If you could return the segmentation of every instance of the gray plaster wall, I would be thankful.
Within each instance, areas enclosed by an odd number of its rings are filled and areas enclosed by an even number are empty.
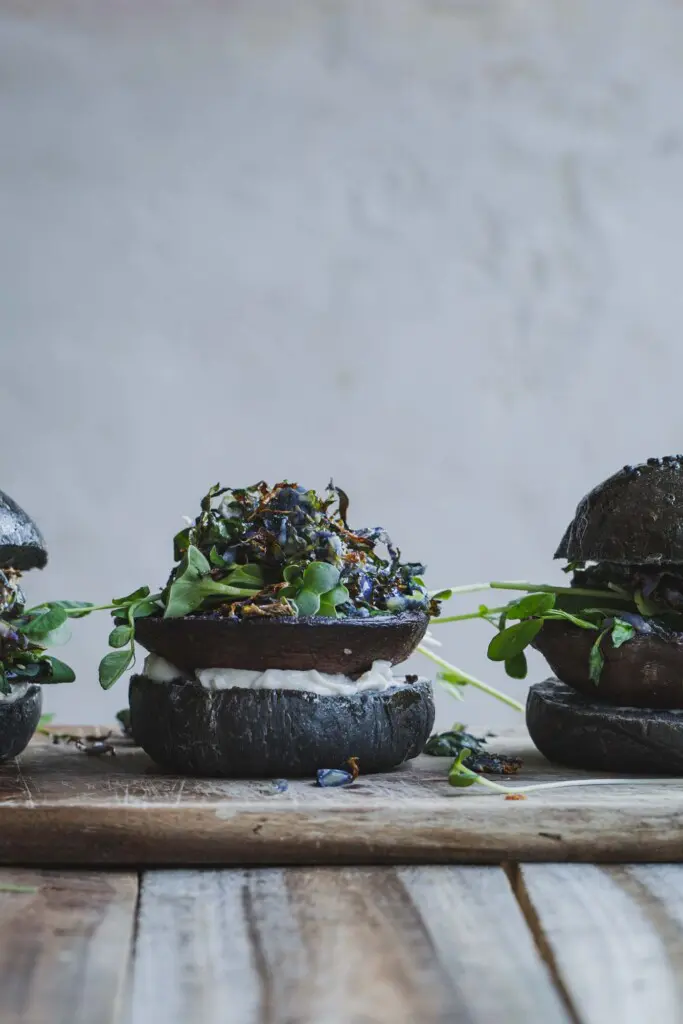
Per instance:
[[[681,316],[683,311],[683,6],[673,0],[237,0],[228,2],[0,0],[0,392],[4,431],[0,483],[41,521],[52,555],[48,569],[26,582],[33,600],[62,596],[100,600],[167,578],[173,533],[210,483],[289,477],[319,487],[332,476],[352,495],[352,521],[385,524],[411,559],[425,559],[433,586],[491,578],[559,579],[551,554],[581,494],[623,463],[683,449]],[[126,702],[125,685],[101,695],[95,672],[110,626],[104,617],[79,623],[68,652],[80,680],[47,693],[47,708],[69,721],[106,720]],[[445,656],[521,696],[485,658],[488,626],[441,627]],[[439,720],[510,722],[512,713],[470,693],[464,706],[440,697]]]

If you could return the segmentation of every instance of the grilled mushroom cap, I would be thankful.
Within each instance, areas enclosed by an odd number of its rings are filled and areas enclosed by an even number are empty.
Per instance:
[[[568,527],[554,557],[576,561],[589,561],[640,564],[683,563],[683,455],[649,459],[646,463],[633,467],[627,466],[593,489],[579,504],[574,518]]]
[[[429,622],[428,615],[420,610],[393,615],[384,615],[361,619],[352,618],[332,619],[321,617],[307,618],[254,616],[237,621],[209,613],[167,619],[152,617],[136,620],[136,639],[143,647],[189,673],[198,668],[221,667],[264,671],[270,668],[290,669],[300,671],[315,669],[324,673],[358,676],[370,668],[374,661],[382,660],[397,664],[407,660],[424,636]]]
[[[638,634],[616,649],[607,636],[601,645],[604,662],[598,683],[590,679],[589,668],[590,650],[598,634],[578,627],[570,622],[544,622],[532,645],[543,655],[558,679],[590,700],[632,707],[683,709],[683,633],[674,634],[665,639],[653,634]]]
[[[26,512],[8,495],[0,490],[0,568],[15,568],[23,572],[34,568],[43,569],[47,562],[47,552],[44,540],[36,524]]]

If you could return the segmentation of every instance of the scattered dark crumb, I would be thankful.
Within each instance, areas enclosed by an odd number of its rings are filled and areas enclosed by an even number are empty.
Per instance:
[[[417,683],[419,678],[417,674],[406,674],[405,679],[406,683],[411,684],[411,685]]]
[[[523,766],[522,758],[501,755],[484,751],[475,751],[464,763],[469,769],[481,774],[509,775],[517,773]]]
[[[90,756],[97,756],[105,754],[115,756],[116,752],[114,746],[110,743],[103,739],[98,739],[91,741],[87,740],[76,739],[74,744],[78,750]]]
[[[270,795],[287,792],[289,785],[287,779],[273,779],[270,785],[272,787],[266,792]]]
[[[72,744],[82,749],[85,744],[91,745],[106,744],[113,734],[111,730],[101,735],[93,734],[82,736],[78,734],[62,733],[55,733],[51,734],[52,744],[57,745],[63,743],[68,745]]]
[[[539,837],[546,838],[557,841],[561,841],[563,838],[561,834],[548,832],[542,832],[537,833]]]

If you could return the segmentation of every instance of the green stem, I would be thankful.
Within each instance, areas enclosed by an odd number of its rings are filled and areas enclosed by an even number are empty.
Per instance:
[[[451,587],[440,588],[429,592],[430,597],[436,594],[447,590],[451,592],[451,595],[476,592],[490,589],[490,583],[475,583],[475,584]]]
[[[501,606],[493,608],[487,608],[484,612],[480,611],[453,616],[434,618],[430,619],[430,625],[442,624],[479,618],[485,619],[489,615],[496,614],[505,611],[508,606]]]
[[[491,589],[539,593],[567,594],[574,596],[608,597],[614,599],[616,594],[612,591],[591,589],[529,583],[522,581],[493,581],[488,584]]]
[[[445,587],[430,592],[430,596],[445,591],[450,591],[451,595],[481,591],[489,589],[521,592],[567,594],[578,596],[609,597],[613,599],[617,596],[614,590],[599,590],[583,588],[558,586],[545,584],[535,584],[524,581],[493,581],[486,583],[478,583],[456,587]],[[631,603],[630,598],[623,598]]]
[[[542,790],[579,787],[580,786],[607,785],[627,785],[650,784],[652,779],[604,779],[564,780],[555,782],[539,783],[519,787],[505,786],[468,769],[461,765],[455,774],[473,779],[480,784],[497,793],[504,794],[525,794]]]
[[[524,712],[524,706],[513,698],[463,671],[435,654],[423,645],[419,645],[416,650],[449,672],[459,677],[464,685],[470,685],[497,699],[520,712]]]

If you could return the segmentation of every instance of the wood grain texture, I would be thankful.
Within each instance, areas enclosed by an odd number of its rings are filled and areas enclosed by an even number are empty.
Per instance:
[[[520,868],[518,892],[529,919],[581,1024],[639,1024],[650,1020],[662,1024],[683,1023],[683,865],[665,865],[600,867],[585,865],[527,865]]]
[[[193,1019],[208,1024],[412,1024],[488,1024],[497,1017],[509,1024],[555,1024],[568,1019],[529,934],[501,868],[434,867],[398,870],[374,868],[334,868],[156,872],[145,876],[142,890],[130,1024],[182,1024]]]
[[[293,781],[285,793],[276,793],[268,781],[192,779],[161,774],[140,750],[122,746],[115,757],[89,757],[70,746],[35,743],[18,760],[0,768],[0,863],[80,865],[172,865],[402,863],[498,863],[504,860],[669,861],[683,857],[683,788],[678,780],[655,779],[644,785],[561,790],[534,794],[524,801],[508,801],[479,788],[454,789],[447,784],[448,759],[422,757],[393,773],[362,777],[348,789],[320,789],[307,780]],[[491,748],[521,755],[526,763],[516,782],[589,777],[586,773],[552,768],[530,745],[529,740],[499,739]]]
[[[116,1024],[120,1020],[122,997],[131,954],[137,894],[137,877],[129,874],[88,872],[82,873],[5,869],[0,872],[0,1020],[6,1024]],[[28,891],[8,891],[12,886],[27,887]]]

